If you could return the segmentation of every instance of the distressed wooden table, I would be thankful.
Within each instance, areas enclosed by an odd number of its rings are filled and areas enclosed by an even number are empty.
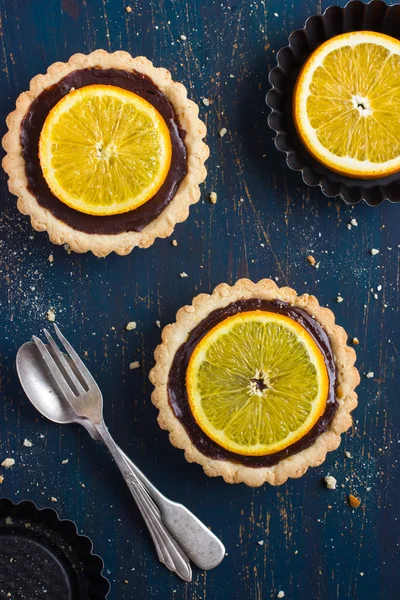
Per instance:
[[[5,117],[33,75],[76,52],[125,49],[134,55],[143,54],[168,69],[189,88],[191,98],[200,103],[211,153],[202,201],[192,208],[189,220],[175,229],[176,248],[167,240],[159,240],[149,249],[99,260],[91,255],[74,255],[49,243],[45,234],[33,233],[27,218],[20,215],[1,175],[0,251],[1,369],[0,459],[14,457],[15,467],[0,472],[4,477],[0,493],[17,501],[28,497],[41,506],[50,504],[92,538],[112,584],[111,599],[200,600],[226,599],[263,600],[275,597],[281,589],[289,600],[394,600],[400,596],[399,565],[399,445],[400,415],[399,388],[399,205],[346,207],[340,200],[329,201],[318,189],[308,189],[275,149],[264,102],[268,73],[275,63],[275,53],[310,14],[320,13],[329,3],[316,0],[217,1],[131,0],[128,14],[124,0],[0,0],[0,74],[2,134]],[[244,275],[256,280],[269,275],[301,292],[308,291],[335,310],[338,322],[360,340],[357,363],[362,374],[373,371],[373,378],[362,377],[354,426],[322,466],[278,488],[250,489],[207,478],[199,466],[186,464],[182,452],[169,445],[167,434],[158,429],[147,375],[153,363],[153,351],[161,336],[156,321],[164,325],[173,320],[176,310],[199,292],[208,292],[221,281],[233,282]],[[185,503],[223,539],[228,554],[220,567],[207,573],[195,570],[192,584],[184,584],[158,563],[141,519],[105,449],[95,444],[83,429],[51,424],[34,412],[20,388],[14,366],[17,347],[48,324],[46,314],[50,307],[72,343],[83,353],[104,394],[106,420],[116,440],[169,496]],[[321,479],[330,472],[338,479],[338,490],[328,491]],[[357,510],[350,509],[345,499],[352,492],[363,501]],[[305,257],[312,252],[320,263],[319,271],[311,267]],[[211,205],[206,196],[211,190],[218,192],[217,204]],[[129,332],[124,329],[129,320],[137,321],[137,329]],[[128,364],[139,359],[142,368],[130,372]],[[32,448],[23,447],[24,437],[32,441]],[[224,138],[217,135],[222,126],[228,130]],[[368,252],[373,247],[381,251],[374,257]],[[346,227],[353,217],[359,226]],[[344,302],[335,302],[339,292]]]

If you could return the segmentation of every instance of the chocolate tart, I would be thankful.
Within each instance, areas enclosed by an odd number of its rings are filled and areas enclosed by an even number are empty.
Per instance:
[[[340,443],[340,437],[352,424],[351,412],[357,405],[357,395],[354,391],[360,380],[359,374],[354,365],[356,358],[355,350],[347,345],[347,335],[343,328],[335,324],[335,317],[331,310],[321,307],[315,297],[305,294],[299,296],[289,287],[278,288],[273,280],[265,279],[256,283],[242,278],[233,286],[222,284],[216,287],[211,295],[201,294],[194,298],[191,306],[185,306],[178,311],[175,323],[165,327],[162,333],[162,342],[155,351],[156,364],[150,373],[150,379],[155,387],[152,396],[152,401],[159,411],[158,422],[161,428],[170,431],[170,440],[173,445],[184,450],[186,461],[200,464],[208,476],[222,476],[227,483],[244,483],[250,486],[259,486],[266,482],[279,486],[288,479],[301,477],[310,466],[317,466],[325,460],[327,452],[336,449]],[[239,312],[261,310],[278,313],[300,324],[313,339],[322,353],[329,378],[329,384],[324,411],[312,428],[300,439],[283,450],[262,456],[247,456],[236,454],[219,445],[205,434],[194,419],[188,400],[186,386],[186,370],[191,356],[198,343],[213,327]]]
[[[47,232],[51,241],[57,244],[67,243],[74,252],[92,251],[96,256],[105,256],[113,251],[121,255],[127,254],[136,246],[143,248],[149,247],[157,237],[165,238],[173,232],[176,223],[183,222],[188,217],[190,205],[197,202],[200,197],[199,185],[206,177],[205,161],[210,153],[203,140],[207,129],[198,116],[198,106],[187,98],[186,88],[180,83],[174,82],[166,69],[154,67],[150,61],[142,56],[134,58],[126,52],[120,51],[109,53],[103,50],[97,50],[88,55],[75,54],[66,63],[58,62],[51,65],[45,75],[37,75],[30,81],[30,90],[21,94],[16,101],[16,110],[7,117],[8,132],[2,140],[6,154],[2,164],[9,177],[9,190],[18,197],[17,205],[20,212],[30,216],[33,229]],[[94,84],[112,85],[134,92],[152,104],[162,116],[169,130],[172,148],[171,164],[165,180],[160,189],[143,205],[126,213],[107,216],[98,216],[81,213],[61,202],[50,190],[41,170],[38,151],[40,133],[49,111],[71,90]]]

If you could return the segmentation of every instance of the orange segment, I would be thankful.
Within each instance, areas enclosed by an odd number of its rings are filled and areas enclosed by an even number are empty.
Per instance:
[[[256,310],[237,314],[224,320],[208,332],[197,345],[190,359],[186,375],[186,388],[191,411],[197,423],[208,437],[227,450],[243,455],[252,456],[271,454],[284,449],[307,434],[325,411],[329,387],[329,378],[323,355],[309,333],[298,323],[286,316],[267,311]]]
[[[152,198],[164,182],[170,167],[172,150],[169,130],[162,116],[149,102],[133,92],[109,85],[91,85],[72,91],[56,104],[47,117],[40,136],[39,155],[43,174],[50,189],[58,199],[74,209],[84,213],[101,216],[122,213],[135,209]]]
[[[399,116],[400,94],[400,41],[387,35],[368,31],[360,31],[339,35],[319,46],[306,62],[297,80],[293,100],[293,115],[297,131],[304,145],[313,156],[331,170],[347,176],[372,179],[389,175],[400,170],[400,120]]]

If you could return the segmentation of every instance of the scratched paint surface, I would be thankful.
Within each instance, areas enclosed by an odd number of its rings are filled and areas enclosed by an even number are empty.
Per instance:
[[[0,460],[13,456],[16,466],[2,472],[1,494],[17,501],[28,497],[44,507],[53,495],[61,516],[75,520],[81,530],[92,538],[112,584],[111,599],[197,600],[214,599],[262,600],[275,597],[281,589],[289,600],[391,600],[400,596],[399,565],[399,445],[400,417],[399,388],[399,205],[345,207],[339,200],[328,201],[318,189],[308,189],[274,148],[264,100],[268,73],[275,63],[275,55],[293,29],[302,27],[305,18],[324,9],[328,3],[315,1],[210,1],[185,0],[131,1],[132,13],[126,13],[124,0],[0,0],[0,110],[1,134],[5,131],[4,119],[33,75],[76,52],[125,49],[135,55],[144,54],[186,84],[207,125],[211,156],[201,202],[192,208],[188,221],[177,227],[172,239],[157,241],[150,249],[132,252],[128,257],[75,255],[49,243],[45,234],[33,233],[27,218],[18,213],[1,174],[0,283],[1,338],[0,395]],[[268,275],[303,292],[308,291],[335,310],[338,322],[359,339],[358,363],[361,373],[374,372],[373,378],[362,377],[354,426],[322,466],[278,488],[265,486],[255,490],[206,477],[199,466],[186,464],[182,452],[169,445],[167,434],[158,429],[147,376],[160,335],[156,322],[171,323],[178,308],[200,292],[208,292],[221,281],[233,282],[244,275],[256,280]],[[47,325],[46,313],[52,307],[57,321],[79,351],[87,353],[87,362],[104,393],[106,421],[118,442],[166,494],[186,504],[224,540],[228,554],[220,567],[208,573],[195,570],[192,584],[183,584],[156,561],[153,548],[133,503],[107,453],[77,427],[57,426],[40,417],[26,400],[18,384],[14,364],[17,347]],[[328,472],[337,478],[339,489],[329,492],[321,481]],[[361,499],[361,507],[351,511],[345,500],[350,492]],[[305,257],[312,253],[320,263],[319,271],[311,267]],[[210,190],[219,194],[215,206],[206,199]],[[130,372],[128,364],[139,359],[142,368]],[[134,331],[123,330],[131,319],[138,323]],[[22,445],[24,437],[33,442],[31,449]],[[371,247],[381,250],[375,257],[369,253]],[[346,227],[355,218],[358,226]]]

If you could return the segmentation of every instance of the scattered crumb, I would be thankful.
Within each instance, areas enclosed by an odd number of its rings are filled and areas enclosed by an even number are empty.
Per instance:
[[[365,374],[366,379],[367,378],[373,378],[374,376],[374,372],[371,371]]]
[[[128,580],[124,580],[124,584],[128,584],[129,583]]]
[[[278,592],[276,597],[280,599],[284,598],[285,596],[285,592],[281,590],[281,591]]]
[[[33,444],[30,440],[26,439],[24,439],[23,442],[23,446],[28,447],[32,447],[33,445]]]
[[[377,287],[377,291],[381,291],[382,289],[382,285],[378,285]]]
[[[181,278],[185,278],[188,277],[188,274],[184,272],[181,272],[180,275]]]
[[[5,458],[1,464],[1,466],[2,466],[7,469],[10,468],[15,465],[15,460],[12,458]]]
[[[140,364],[139,361],[134,361],[129,364],[129,368],[130,370],[134,370],[140,368]]]
[[[279,14],[276,12],[274,12],[274,17],[279,17]]]
[[[352,227],[350,223],[347,224],[347,229],[350,230],[352,229]]]
[[[65,250],[68,253],[66,254],[71,254],[72,252],[68,243],[65,243],[63,246]]]
[[[311,266],[315,266],[317,262],[313,255],[312,256],[311,254],[307,256],[307,260]]]
[[[181,36],[180,34],[180,38],[182,41],[186,41],[187,39],[187,37],[186,36],[182,34]]]
[[[81,486],[83,488],[85,488],[86,487],[84,483],[82,483]]]
[[[69,459],[65,459],[61,461],[61,464],[65,465],[66,464],[69,462]]]
[[[32,523],[27,522],[24,524],[25,528],[29,529],[29,527],[30,529],[32,525],[30,524]]]
[[[47,260],[51,263],[55,262],[54,261],[54,257],[53,254],[51,254],[49,255]]]
[[[336,489],[337,482],[336,478],[330,475],[327,475],[324,479],[327,488],[332,490]]]
[[[259,540],[257,543],[258,545],[263,546],[264,544],[264,540]]]
[[[360,506],[361,502],[360,500],[353,495],[351,494],[349,494],[348,498],[348,502],[349,504],[352,508],[356,508]]]
[[[352,344],[355,345],[359,345],[359,343],[360,343],[358,338],[356,337],[355,336],[352,340]]]
[[[359,574],[362,578],[364,576],[364,572],[360,572]]]
[[[173,239],[175,240],[172,240],[172,244],[174,247],[178,246],[178,244],[177,240]]]
[[[130,331],[136,329],[137,324],[136,323],[135,321],[130,321],[132,322],[128,322],[125,328],[126,330]]]
[[[130,6],[126,6],[125,10],[126,10],[127,13],[131,13],[132,12],[132,8]]]
[[[54,497],[50,497],[50,501],[53,502],[57,502],[57,498]]]
[[[50,322],[54,322],[56,317],[54,310],[50,308],[47,312],[46,315],[47,320]]]
[[[219,135],[221,138],[225,136],[227,132],[227,130],[225,127],[223,128],[219,131]]]
[[[161,324],[160,320],[156,320],[155,323],[158,328],[161,328]]]
[[[9,516],[5,518],[5,521],[6,525],[13,525],[13,521],[11,517],[10,518]]]
[[[217,200],[217,196],[216,192],[212,191],[209,195],[209,200],[212,204],[216,204]]]
[[[208,98],[203,98],[202,101],[205,106],[209,106],[210,104],[210,102]]]
[[[0,484],[2,484],[4,480],[4,476],[0,475]]]
[[[370,250],[370,254],[373,256],[374,256],[378,254],[379,254],[380,251],[377,249],[373,248]]]
[[[338,295],[336,299],[337,303],[339,303],[343,302],[344,299],[342,299],[344,298]]]
[[[349,451],[345,451],[344,453],[347,458],[352,458],[352,456],[350,452]]]
[[[357,227],[358,225],[358,223],[356,219],[354,218],[352,218],[350,222],[352,226]]]

